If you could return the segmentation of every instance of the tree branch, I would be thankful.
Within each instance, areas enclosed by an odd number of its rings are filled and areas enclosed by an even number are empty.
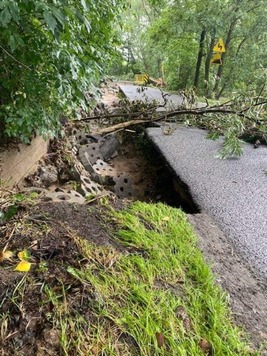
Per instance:
[[[143,122],[156,121],[175,116],[182,115],[195,115],[214,114],[218,113],[223,114],[233,114],[258,124],[262,124],[262,122],[244,113],[250,109],[250,106],[242,110],[238,111],[234,109],[228,107],[222,106],[213,106],[211,107],[206,107],[191,109],[184,109],[168,112],[164,112],[163,114],[157,113],[154,111],[149,110],[144,112],[125,113],[111,114],[106,114],[95,116],[87,117],[82,119],[78,119],[74,120],[75,122],[88,121],[99,119],[105,119],[122,117],[129,118],[137,118],[130,121],[132,122],[141,121]],[[267,103],[267,101],[262,101],[262,102],[254,104],[253,107],[262,105]],[[158,115],[156,118],[149,118],[153,113]],[[144,117],[141,119],[139,118]]]
[[[16,62],[29,70],[32,71],[32,69],[23,63],[18,60],[3,47],[0,45],[0,48],[9,56]]]

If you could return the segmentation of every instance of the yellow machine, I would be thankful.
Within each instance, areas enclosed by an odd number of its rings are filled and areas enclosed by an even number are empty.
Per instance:
[[[135,77],[135,81],[134,79],[135,84],[141,85],[145,85],[150,84],[154,85],[158,87],[160,86],[161,87],[166,86],[166,85],[165,81],[161,78],[157,79],[151,77],[150,78],[148,74],[136,74]]]
[[[141,85],[145,85],[149,83],[149,75],[147,74],[136,74],[135,76],[135,80],[134,80],[136,84]]]

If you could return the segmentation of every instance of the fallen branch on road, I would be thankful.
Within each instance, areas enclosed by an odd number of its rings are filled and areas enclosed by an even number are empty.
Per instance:
[[[224,142],[221,157],[224,158],[231,155],[238,156],[242,155],[242,139],[248,139],[252,142],[259,141],[263,143],[267,143],[266,132],[266,121],[265,117],[267,100],[253,101],[249,98],[243,97],[239,97],[232,101],[228,101],[219,105],[210,106],[207,100],[207,106],[197,107],[195,102],[187,101],[186,96],[181,106],[176,109],[161,111],[157,110],[162,106],[166,108],[166,99],[163,105],[159,105],[155,102],[129,101],[122,101],[119,108],[118,112],[109,113],[104,111],[100,114],[87,117],[77,121],[85,122],[93,120],[110,120],[110,124],[104,123],[104,127],[97,129],[95,133],[102,134],[107,134],[125,129],[135,125],[144,125],[155,122],[161,121],[165,123],[171,122],[176,123],[186,122],[187,125],[194,127],[201,127],[208,131],[211,138],[216,139],[220,136],[224,135]]]
[[[140,117],[147,117],[148,119],[143,119],[144,122],[151,121],[158,121],[166,119],[172,117],[182,115],[195,115],[200,116],[198,115],[213,114],[223,114],[227,115],[232,114],[246,119],[259,125],[263,124],[261,121],[245,114],[243,114],[251,108],[247,108],[240,110],[231,109],[228,107],[217,106],[215,107],[210,107],[194,108],[177,110],[168,112],[164,112],[164,114],[161,114],[154,110],[149,110],[141,112],[131,112],[133,113],[126,112],[122,112],[114,114],[105,114],[94,116],[90,116],[85,118],[74,120],[76,122],[91,121],[93,120],[119,118],[137,118],[137,120],[132,120],[134,125],[140,122],[133,122],[135,121],[140,121]],[[265,102],[260,104],[265,104]],[[149,115],[151,117],[149,120]],[[151,116],[155,116],[154,118]]]
[[[128,121],[114,125],[97,130],[97,133],[100,134],[105,134],[113,132],[120,129],[124,129],[131,126],[140,124],[144,124],[152,121],[150,120],[132,120]],[[157,120],[159,120],[158,118]],[[156,121],[155,119],[154,121]]]

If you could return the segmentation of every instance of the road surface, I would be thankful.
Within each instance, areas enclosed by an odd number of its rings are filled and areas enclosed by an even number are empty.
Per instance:
[[[214,141],[206,139],[204,130],[181,127],[175,130],[172,135],[164,135],[161,128],[149,128],[147,131],[150,138],[176,173],[188,186],[194,200],[202,211],[210,215],[231,240],[231,241],[246,258],[250,264],[254,265],[259,271],[266,274],[267,270],[267,146],[261,146],[255,150],[251,144],[244,144],[244,155],[237,159],[228,159],[222,160],[215,157],[222,146],[222,140]]]
[[[136,85],[130,84],[121,84],[120,86],[119,84],[120,91],[131,101],[136,100],[140,100],[142,101],[151,103],[151,102],[155,101],[160,105],[164,104],[164,99],[162,95],[162,92],[157,88],[145,87],[141,87]],[[167,97],[167,102],[166,109],[169,110],[173,110],[182,104],[183,100],[182,96],[180,95],[164,93],[169,95]],[[165,108],[160,108],[161,110],[165,110]]]
[[[182,127],[178,127],[171,135],[164,135],[162,128],[149,128],[147,131],[150,138],[160,151],[165,159],[182,181],[187,184],[194,200],[202,212],[206,213],[211,216],[237,249],[243,254],[248,262],[266,275],[267,269],[267,146],[261,146],[255,150],[251,144],[244,144],[244,154],[240,158],[222,160],[216,157],[222,146],[222,139],[215,141],[206,139],[206,132],[202,130]],[[161,102],[159,89],[148,88],[144,93],[140,93],[136,85],[121,85],[121,89],[129,100],[143,99],[145,95],[150,101],[154,99]],[[180,96],[174,96],[175,103],[179,105]]]

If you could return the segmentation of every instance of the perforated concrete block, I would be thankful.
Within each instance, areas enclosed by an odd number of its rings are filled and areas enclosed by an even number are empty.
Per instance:
[[[114,191],[117,196],[121,198],[130,198],[134,195],[134,191],[132,181],[127,175],[121,175],[114,178],[115,185],[114,187]]]
[[[82,194],[86,196],[87,195],[89,194],[100,195],[103,189],[100,185],[94,182],[89,178],[84,176],[81,176],[81,186]]]
[[[73,203],[82,204],[85,202],[85,198],[80,194],[76,191],[72,190],[62,190],[64,191],[59,191],[51,192],[51,194],[48,194],[45,196],[50,197],[51,197],[53,201],[58,201],[56,202],[62,201],[66,201],[70,203]]]
[[[100,144],[101,143],[93,143],[81,147],[79,150],[79,157],[81,161],[84,160],[85,154],[86,152],[86,158],[88,158],[91,164],[95,164],[98,159],[103,159],[103,157],[99,150]]]
[[[98,140],[98,139],[88,133],[85,132],[81,130],[73,129],[72,134],[72,135],[75,139],[76,144],[80,145],[84,145],[99,141]]]
[[[100,159],[99,158],[93,166],[94,171],[98,174],[102,175],[103,176],[107,176],[114,177],[116,174],[116,172],[113,167],[102,160]]]
[[[23,191],[26,193],[35,193],[39,194],[40,198],[41,199],[45,201],[51,201],[55,202],[66,201],[70,203],[73,203],[82,204],[85,202],[85,198],[79,193],[77,191],[71,190],[67,190],[60,188],[58,188],[54,191],[50,191],[46,189],[35,187],[29,187],[31,188],[27,188]]]

